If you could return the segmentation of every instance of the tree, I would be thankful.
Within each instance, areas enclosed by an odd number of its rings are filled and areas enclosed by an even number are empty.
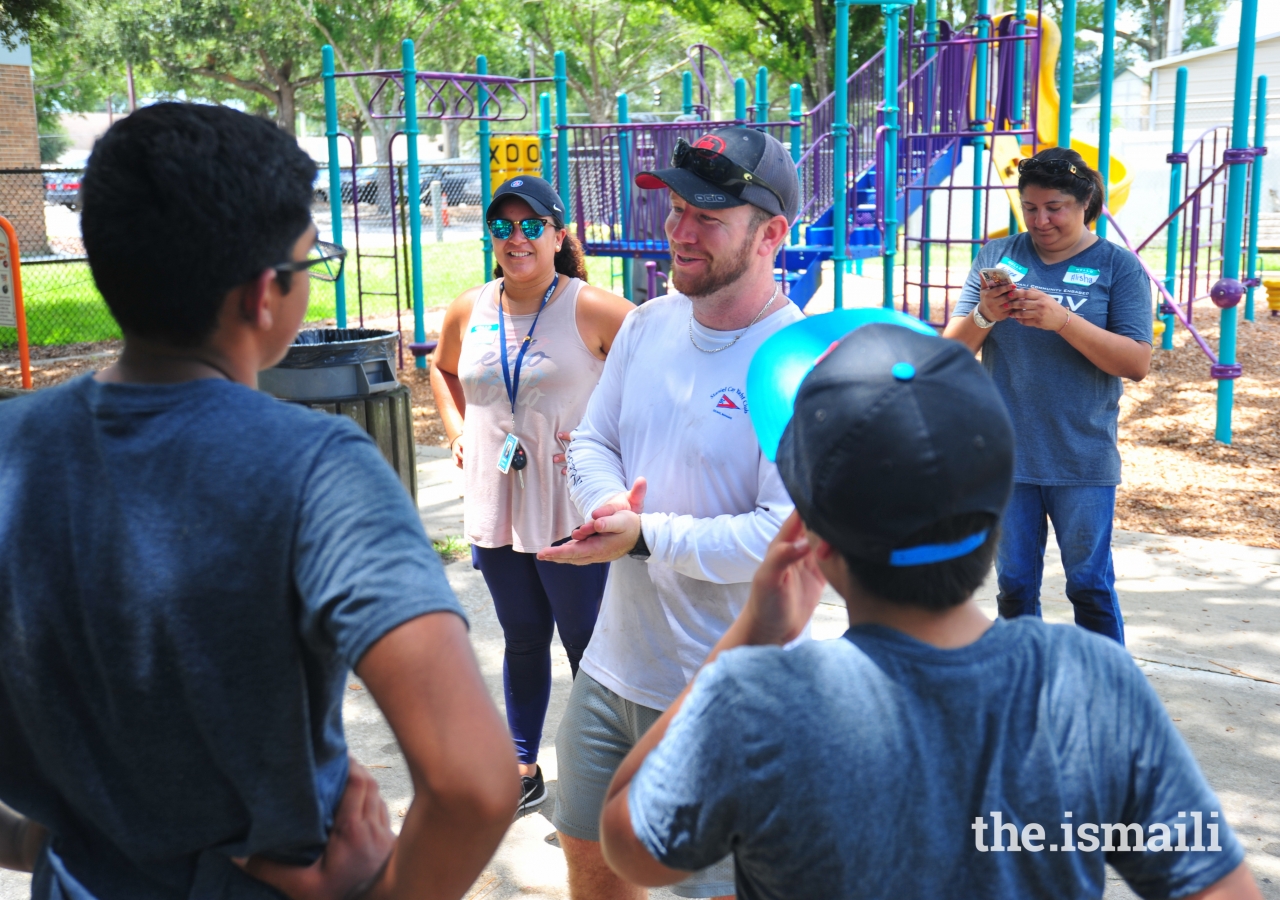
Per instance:
[[[76,31],[65,23],[59,23],[52,30],[41,35],[31,46],[35,101],[40,141],[41,162],[54,162],[70,145],[60,120],[61,114],[87,112],[98,108],[109,97],[111,80],[103,69],[84,60],[76,50]]]
[[[67,20],[67,9],[64,0],[0,0],[0,43],[12,50],[24,38],[34,41],[44,38],[52,32],[58,24]]]

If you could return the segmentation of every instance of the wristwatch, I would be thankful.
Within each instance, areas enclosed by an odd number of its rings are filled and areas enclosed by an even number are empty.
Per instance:
[[[980,310],[980,306],[975,306],[973,312],[974,323],[983,330],[990,329],[995,323],[987,319],[982,314]]]
[[[632,549],[628,552],[628,556],[634,559],[642,561],[647,561],[651,554],[642,530],[641,531],[636,542]]]

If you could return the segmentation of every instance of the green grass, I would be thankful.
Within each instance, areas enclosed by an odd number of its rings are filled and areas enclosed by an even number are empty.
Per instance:
[[[443,539],[433,540],[433,547],[440,557],[443,564],[447,565],[470,555],[470,544],[466,539],[460,536],[449,536]]]

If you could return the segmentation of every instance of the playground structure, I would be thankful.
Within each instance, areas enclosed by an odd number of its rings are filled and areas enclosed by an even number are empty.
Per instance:
[[[663,225],[670,206],[665,192],[634,189],[633,173],[666,165],[678,138],[692,139],[711,128],[740,124],[764,130],[789,146],[801,183],[801,211],[777,260],[776,276],[801,308],[813,297],[830,259],[836,308],[844,307],[847,268],[873,256],[882,259],[882,302],[941,326],[982,242],[1024,227],[1016,190],[1018,161],[1048,146],[1069,144],[1102,173],[1108,196],[1096,229],[1140,253],[1163,235],[1166,244],[1163,276],[1143,262],[1159,296],[1154,311],[1161,349],[1171,349],[1174,326],[1181,323],[1210,362],[1209,375],[1218,381],[1217,440],[1230,444],[1233,382],[1242,372],[1235,358],[1236,305],[1245,298],[1245,318],[1253,320],[1257,270],[1257,218],[1265,140],[1265,79],[1262,75],[1252,144],[1248,127],[1257,0],[1243,0],[1233,123],[1209,129],[1184,149],[1186,72],[1181,70],[1170,164],[1169,217],[1150,235],[1130,241],[1114,221],[1133,181],[1123,161],[1110,155],[1111,81],[1103,78],[1098,146],[1072,138],[1070,102],[1074,68],[1075,0],[1064,0],[1062,30],[1044,14],[1043,3],[992,16],[982,0],[975,19],[959,30],[937,16],[936,0],[929,0],[921,24],[907,3],[836,0],[836,91],[804,112],[799,85],[790,85],[787,118],[773,117],[765,68],[755,73],[755,105],[747,107],[747,80],[735,78],[733,118],[712,119],[707,60],[729,69],[709,47],[692,47],[683,81],[682,115],[674,122],[631,122],[627,95],[619,95],[617,122],[568,125],[565,58],[558,52],[552,77],[519,78],[491,75],[482,56],[475,74],[416,72],[412,42],[405,41],[401,70],[335,74],[329,48],[324,56],[330,188],[336,241],[341,242],[335,84],[341,77],[381,78],[376,94],[398,91],[398,99],[369,112],[375,117],[404,119],[409,151],[403,186],[389,173],[392,196],[420,197],[416,138],[419,119],[473,120],[479,124],[480,159],[489,159],[492,140],[530,134],[493,128],[523,121],[531,111],[521,89],[554,85],[554,130],[550,93],[541,94],[538,139],[543,177],[555,184],[586,254],[621,258],[624,294],[634,300],[635,263],[646,264],[650,297],[657,293],[657,261],[670,258]],[[847,73],[849,4],[881,6],[885,24],[885,47],[851,74]],[[416,365],[425,366],[421,257],[421,204],[408,202],[406,270],[414,305]],[[1207,298],[1221,309],[1219,346],[1216,352],[1197,330],[1195,304]],[[1114,58],[1115,0],[1104,0],[1103,72]],[[491,240],[482,228],[485,279],[492,270]],[[345,287],[338,282],[338,325],[345,326]],[[482,208],[490,201],[492,184],[482,171]],[[1059,55],[1062,59],[1062,90],[1053,82]],[[358,224],[355,272],[359,272]]]

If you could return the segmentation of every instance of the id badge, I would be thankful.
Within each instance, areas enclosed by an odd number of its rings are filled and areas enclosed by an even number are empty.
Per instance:
[[[503,474],[508,474],[511,467],[513,458],[519,443],[518,438],[513,434],[508,433],[506,437],[500,455],[497,466],[498,470]]]

